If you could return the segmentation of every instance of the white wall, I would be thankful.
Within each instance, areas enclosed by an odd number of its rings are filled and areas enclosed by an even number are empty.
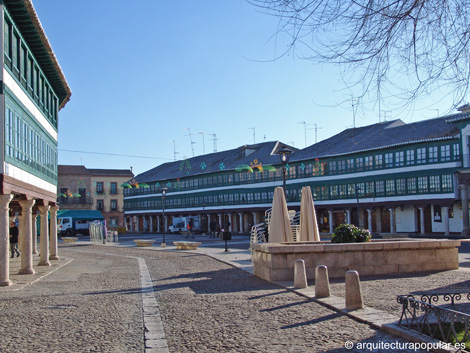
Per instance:
[[[395,211],[396,221],[396,232],[415,232],[417,228],[415,215],[416,209],[411,205],[406,205],[401,207],[396,207]]]

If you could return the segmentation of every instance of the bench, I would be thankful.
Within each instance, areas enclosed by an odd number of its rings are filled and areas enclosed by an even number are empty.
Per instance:
[[[142,239],[138,239],[133,241],[136,243],[137,247],[148,247],[152,246],[155,241],[156,240]]]
[[[176,248],[179,250],[197,250],[197,247],[203,243],[199,242],[183,241],[176,241],[172,243],[176,246]]]
[[[78,239],[78,237],[62,237],[61,239],[66,243],[75,243]]]

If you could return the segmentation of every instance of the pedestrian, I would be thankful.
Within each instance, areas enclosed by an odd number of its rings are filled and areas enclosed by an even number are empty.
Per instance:
[[[18,249],[18,234],[19,236],[18,228],[15,222],[11,222],[10,231],[10,244],[11,256],[12,258],[16,256],[19,257],[21,253]]]
[[[210,223],[210,238],[215,238],[216,236],[216,223],[212,220]]]

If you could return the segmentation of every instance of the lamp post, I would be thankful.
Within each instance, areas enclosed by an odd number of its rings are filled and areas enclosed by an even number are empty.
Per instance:
[[[360,187],[356,186],[354,189],[355,191],[357,203],[357,225],[359,228],[359,192],[361,189]]]
[[[163,231],[162,233],[163,237],[161,246],[162,248],[166,247],[165,238],[165,233],[166,229],[165,224],[165,198],[167,189],[163,187],[162,192],[162,225]]]
[[[206,204],[204,200],[202,203],[203,210],[203,214],[202,218],[203,217],[201,221],[201,229],[204,236],[205,234],[205,229],[204,225],[205,219],[205,204]]]
[[[287,200],[286,187],[286,180],[287,168],[286,166],[289,161],[292,152],[291,150],[284,147],[285,148],[280,149],[277,153],[280,159],[280,161],[282,165],[283,187],[284,194],[285,194]]]

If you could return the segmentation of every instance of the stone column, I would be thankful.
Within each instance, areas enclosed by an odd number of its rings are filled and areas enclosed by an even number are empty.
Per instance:
[[[332,235],[334,233],[333,214],[333,210],[328,210],[329,218],[329,231]]]
[[[50,266],[49,257],[49,242],[48,217],[48,213],[50,206],[39,206],[41,224],[40,225],[40,257],[39,266]]]
[[[36,255],[38,254],[37,245],[37,220],[38,214],[36,213],[34,214],[32,214],[32,253]]]
[[[396,233],[395,215],[394,210],[396,209],[392,207],[393,208],[389,208],[390,216],[390,233],[392,234]]]
[[[149,216],[149,229],[150,233],[153,233],[153,216]]]
[[[10,193],[6,195],[0,195],[0,286],[8,286],[12,284],[9,278],[9,204],[13,197]]]
[[[258,213],[256,212],[251,213],[253,214],[253,224],[254,222],[253,226],[254,225],[261,223],[259,221]]]
[[[50,209],[50,253],[49,260],[59,260],[58,251],[57,236],[58,238],[57,231],[57,213],[60,207],[56,206],[51,206]]]
[[[138,216],[136,216],[135,229],[136,232],[139,232],[140,227],[139,223],[140,221],[140,217]]]
[[[461,192],[462,208],[462,216],[463,228],[461,234],[461,236],[466,238],[470,236],[469,217],[468,196],[468,192],[467,185],[460,184],[459,187]]]
[[[414,215],[414,232],[417,233],[418,233],[419,229],[418,231],[419,215],[419,209],[418,211],[414,205],[413,209]]]
[[[382,207],[377,207],[375,208],[376,212],[376,221],[377,233],[379,233],[379,234],[383,232],[382,225]]]
[[[450,234],[449,215],[449,207],[447,206],[443,206],[442,209],[442,217],[444,225],[444,231],[446,236],[448,236]]]
[[[164,228],[165,230],[165,234],[168,229],[168,216],[164,216],[163,223]]]
[[[222,219],[222,214],[220,213],[216,216],[218,216],[218,224],[219,224],[221,228],[223,228]]]
[[[32,245],[32,208],[36,200],[23,200],[18,202],[22,209],[22,214],[20,227],[19,232],[21,248],[21,267],[18,274],[34,274],[35,272],[33,268]],[[41,242],[42,245],[42,239]]]
[[[229,227],[228,231],[231,232],[232,232],[233,227],[232,220],[232,214],[230,213],[228,214],[229,222]]]
[[[243,233],[244,232],[243,227],[243,213],[241,212],[237,213],[239,214],[239,233]]]
[[[373,230],[372,223],[372,214],[373,210],[371,209],[367,209],[368,219],[368,228],[371,234],[372,234],[372,228]]]
[[[158,216],[156,217],[157,223],[157,233],[160,233],[161,231],[161,225],[160,216]]]
[[[424,211],[425,207],[421,206],[419,207],[418,207],[420,215],[420,234],[423,235],[425,234],[425,224]]]
[[[347,220],[346,220],[348,224],[351,224],[351,209],[347,209],[345,210],[347,215]]]

